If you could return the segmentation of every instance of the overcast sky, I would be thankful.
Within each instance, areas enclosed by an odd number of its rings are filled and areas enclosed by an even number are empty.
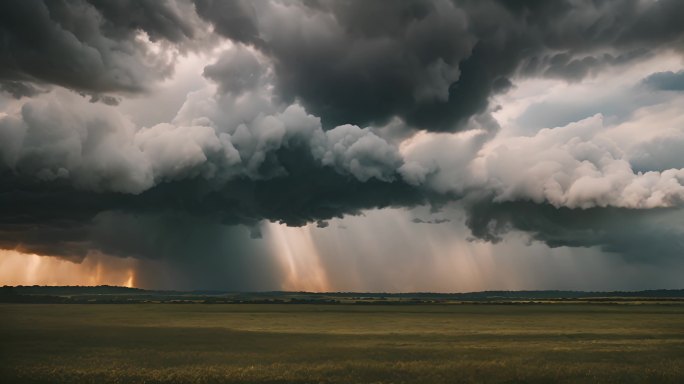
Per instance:
[[[684,263],[684,2],[677,0],[417,1],[212,1],[5,0],[0,2],[0,284],[119,284],[172,289],[403,291],[467,291],[493,289],[567,289],[590,290],[681,288]]]

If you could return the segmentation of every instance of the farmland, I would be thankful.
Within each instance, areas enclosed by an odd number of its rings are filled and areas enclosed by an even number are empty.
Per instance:
[[[498,304],[396,305],[252,304],[0,304],[0,382],[169,383],[193,382],[200,383],[340,383],[363,382],[373,383],[528,382],[684,382],[684,304],[629,303],[605,304],[571,303],[502,305]]]

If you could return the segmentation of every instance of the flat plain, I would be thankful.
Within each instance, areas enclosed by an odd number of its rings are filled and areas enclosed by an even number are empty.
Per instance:
[[[684,383],[684,304],[577,304],[559,303],[501,305],[487,304],[417,305],[226,304],[0,304],[0,382],[43,383],[67,382],[82,383],[418,383],[492,382],[511,383],[541,382]]]

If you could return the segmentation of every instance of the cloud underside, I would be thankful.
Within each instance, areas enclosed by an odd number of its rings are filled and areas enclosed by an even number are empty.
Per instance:
[[[649,139],[644,145],[616,140],[637,116],[627,113],[617,119],[597,113],[521,136],[506,136],[507,125],[493,117],[499,109],[491,100],[516,88],[516,82],[532,79],[552,79],[575,85],[616,70],[637,66],[661,55],[682,56],[684,3],[680,1],[430,1],[364,2],[136,1],[89,1],[5,1],[0,4],[0,91],[5,96],[0,123],[0,248],[79,259],[94,250],[121,256],[164,257],[160,239],[180,235],[182,227],[209,228],[241,224],[256,229],[263,220],[297,226],[360,213],[372,208],[461,205],[467,213],[467,224],[475,238],[495,242],[508,231],[519,230],[550,246],[594,247],[640,260],[658,256],[674,257],[682,252],[680,207],[684,199],[684,166],[678,157],[658,155],[657,147],[675,154],[684,146],[674,133]],[[174,79],[177,62],[190,55],[205,60],[199,69],[206,83],[188,93],[179,111],[166,121],[142,127],[119,106],[122,100],[153,97],[159,85]],[[683,72],[660,72],[649,75],[628,90],[677,101]],[[199,244],[207,241],[200,231],[189,231]],[[414,223],[447,223],[448,219],[419,220]]]

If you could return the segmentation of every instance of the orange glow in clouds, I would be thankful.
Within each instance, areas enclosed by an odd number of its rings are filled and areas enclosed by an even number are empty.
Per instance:
[[[80,263],[75,263],[58,258],[18,252],[11,250],[0,250],[0,285],[114,285],[130,287],[134,287],[136,283],[135,272],[137,262],[133,259],[125,258],[119,258],[101,255],[89,255]]]

